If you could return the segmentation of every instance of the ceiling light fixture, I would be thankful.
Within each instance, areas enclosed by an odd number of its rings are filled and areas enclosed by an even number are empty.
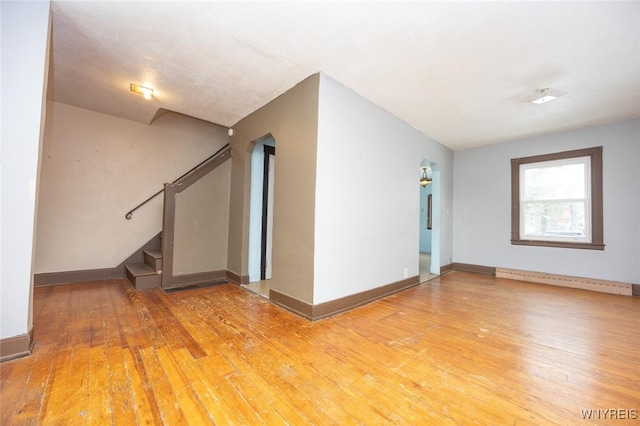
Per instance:
[[[423,174],[420,180],[420,185],[423,187],[425,187],[429,185],[432,181],[432,180],[428,178],[427,173],[427,167],[422,167]]]
[[[153,97],[154,91],[153,89],[135,84],[131,82],[130,87],[131,91],[138,94],[142,95],[145,99],[150,99]]]
[[[567,93],[561,91],[549,88],[536,90],[539,95],[537,98],[532,101],[532,103],[537,104],[543,104],[553,100],[566,94]]]

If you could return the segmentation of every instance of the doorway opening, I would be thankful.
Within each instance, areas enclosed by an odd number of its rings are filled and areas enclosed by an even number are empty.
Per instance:
[[[275,167],[275,146],[264,145],[263,176],[262,220],[261,233],[261,253],[260,280],[272,279],[272,248],[273,226],[273,200]]]
[[[244,287],[265,297],[269,298],[269,281],[272,277],[273,218],[275,182],[275,155],[276,149],[275,139],[270,135],[254,143],[254,147],[251,154],[251,175],[249,213],[249,239],[248,262],[249,282]]]
[[[420,282],[428,281],[438,276],[440,272],[439,264],[440,264],[439,254],[440,248],[440,217],[439,213],[440,199],[440,173],[438,165],[427,160],[423,159],[420,165],[419,174],[420,184],[419,188],[420,210],[419,233],[419,266]]]

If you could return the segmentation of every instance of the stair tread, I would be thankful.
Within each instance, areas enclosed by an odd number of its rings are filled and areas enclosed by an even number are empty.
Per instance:
[[[153,275],[157,275],[157,271],[149,265],[142,263],[135,263],[131,264],[124,265],[129,271],[132,275],[136,276]]]
[[[156,250],[144,250],[144,254],[145,253],[157,259],[160,258],[162,258],[162,255],[160,251]]]

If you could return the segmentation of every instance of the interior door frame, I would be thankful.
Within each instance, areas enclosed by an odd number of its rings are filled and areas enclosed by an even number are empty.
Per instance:
[[[271,165],[271,156],[275,157],[275,147],[267,145],[264,145],[264,158],[263,175],[262,208],[262,219],[261,242],[261,251],[260,280],[266,280],[268,239],[269,199],[269,192],[270,182],[269,173]]]

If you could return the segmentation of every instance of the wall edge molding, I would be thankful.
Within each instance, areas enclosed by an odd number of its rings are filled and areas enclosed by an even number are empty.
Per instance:
[[[314,305],[314,320],[326,317],[355,308],[404,290],[420,284],[420,276],[414,276],[405,279],[358,293],[316,305]]]
[[[171,286],[163,289],[167,290],[200,285],[207,284],[218,284],[227,282],[227,269],[222,270],[208,271],[178,275],[174,275],[171,280]]]
[[[83,282],[101,281],[119,279],[126,279],[126,275],[120,274],[118,268],[104,268],[98,269],[55,272],[34,274],[34,287],[69,284]],[[249,283],[249,275],[241,276],[229,270],[223,269],[224,270],[213,271],[176,276],[172,279],[177,281],[178,286],[182,286],[185,282],[194,281],[220,280],[224,279],[235,284],[245,284]],[[201,284],[200,281],[194,284]]]
[[[444,265],[440,266],[440,273],[441,275],[445,274],[454,270],[453,266],[454,264],[452,263],[451,263]]]
[[[249,276],[247,275],[240,275],[232,271],[228,270],[226,270],[226,277],[228,281],[234,284],[240,285],[243,284],[248,284],[249,282]]]
[[[270,289],[269,294],[269,300],[275,304],[284,308],[294,313],[304,317],[310,320],[314,320],[313,315],[313,305],[307,303],[272,289]]]
[[[492,267],[488,266],[471,264],[454,262],[452,265],[452,269],[458,271],[468,272],[481,274],[486,275],[496,276],[496,267]]]
[[[269,299],[274,303],[282,307],[313,321],[328,317],[369,303],[420,284],[420,280],[419,276],[414,276],[399,281],[364,291],[326,302],[314,305],[299,300],[275,290],[271,289],[269,295]]]
[[[109,280],[126,278],[124,275],[120,274],[118,268],[102,268],[100,269],[95,269],[57,272],[41,273],[34,274],[34,287],[68,284],[80,282]]]

